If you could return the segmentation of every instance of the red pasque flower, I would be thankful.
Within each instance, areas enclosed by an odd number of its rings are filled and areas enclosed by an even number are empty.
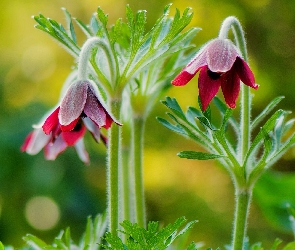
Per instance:
[[[103,127],[108,129],[111,125],[114,122],[121,126],[110,113],[106,108],[106,106],[103,102],[98,91],[97,87],[89,81],[82,81],[78,80],[71,84],[57,109],[50,115],[48,117],[42,126],[45,133],[48,134],[52,132],[54,136],[60,134],[60,130],[64,132],[71,132],[66,140],[76,140],[76,138],[80,136],[79,133],[75,134],[72,132],[78,131],[82,131],[76,129],[78,128],[83,124],[82,121],[83,118],[90,118],[86,120],[86,127],[93,133],[94,129],[99,129]],[[89,129],[90,126],[93,129]]]
[[[31,155],[35,155],[41,151],[44,147],[44,152],[46,160],[55,160],[58,155],[62,152],[69,146],[74,146],[80,159],[87,164],[89,163],[89,156],[85,148],[82,135],[76,140],[71,142],[74,144],[69,144],[64,140],[64,136],[66,139],[68,136],[62,132],[57,135],[56,134],[53,138],[52,134],[45,134],[41,126],[35,126],[33,131],[29,133],[21,147],[21,151],[26,152]],[[79,134],[84,135],[84,132]]]
[[[175,78],[171,83],[176,86],[181,86],[185,85],[195,76],[198,71],[200,71],[198,82],[199,94],[202,105],[202,111],[206,110],[210,102],[217,93],[220,87],[221,87],[226,103],[230,108],[235,108],[240,89],[240,80],[246,85],[255,89],[259,86],[255,83],[255,79],[253,74],[247,63],[242,58],[236,46],[228,39],[217,38],[208,42],[197,54],[191,61]]]

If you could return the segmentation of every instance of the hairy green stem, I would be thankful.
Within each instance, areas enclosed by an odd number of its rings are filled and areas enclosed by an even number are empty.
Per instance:
[[[132,196],[130,194],[131,190],[130,185],[130,171],[131,173],[129,159],[130,152],[129,148],[125,148],[123,149],[122,150],[123,155],[122,166],[122,191],[122,205],[123,209],[122,214],[122,220],[128,220],[130,221],[131,210],[130,206],[131,202],[130,201]]]
[[[142,116],[137,116],[133,118],[132,125],[132,142],[131,140],[132,146],[131,161],[133,170],[133,174],[134,180],[133,179],[134,197],[134,205],[135,219],[139,226],[144,227],[146,226],[146,220],[145,199],[144,195],[143,174],[143,161],[142,157],[143,153],[144,129],[145,120]]]
[[[87,40],[82,46],[78,61],[78,79],[81,80],[87,80],[88,78],[88,66],[92,51],[94,48],[99,47],[103,49],[103,50],[106,54],[111,74],[111,82],[115,82],[117,77],[116,74],[117,74],[116,69],[116,62],[112,53],[112,52],[106,43],[101,39],[97,37],[92,37]]]
[[[241,89],[241,118],[240,127],[241,135],[239,148],[240,154],[240,161],[242,165],[244,160],[247,154],[250,144],[250,121],[251,103],[250,90],[248,86],[242,84]],[[219,36],[221,38],[226,39],[231,28],[234,35],[236,45],[239,49],[243,58],[246,62],[248,60],[247,55],[246,41],[245,40],[244,32],[240,23],[236,17],[230,16],[223,21],[220,31]]]
[[[238,149],[239,153],[239,159],[240,165],[238,171],[235,171],[235,186],[236,198],[235,215],[233,232],[232,249],[235,250],[241,250],[243,249],[245,234],[246,236],[247,221],[252,193],[252,188],[247,188],[247,167],[243,164],[250,146],[251,132],[250,128],[251,110],[251,101],[250,90],[248,86],[242,84],[241,89],[241,111],[240,130],[241,135],[239,139]],[[219,35],[220,38],[226,39],[231,28],[234,35],[236,45],[239,49],[244,60],[247,61],[247,54],[246,43],[245,39],[244,32],[240,23],[236,18],[231,16],[231,17],[226,18],[222,24]]]
[[[109,230],[113,235],[117,235],[117,231],[119,224],[119,168],[121,161],[121,153],[120,155],[121,147],[120,143],[121,139],[121,130],[120,126],[114,125],[114,123],[108,131],[108,151],[107,174],[107,180],[108,206],[109,226]],[[120,118],[121,100],[116,99],[111,101],[111,110],[113,114],[116,118]]]
[[[241,250],[243,249],[245,234],[246,236],[247,222],[249,211],[249,206],[250,206],[252,190],[244,190],[240,191],[238,190],[236,194],[236,201],[235,216],[234,223],[233,236],[232,249],[235,250]]]

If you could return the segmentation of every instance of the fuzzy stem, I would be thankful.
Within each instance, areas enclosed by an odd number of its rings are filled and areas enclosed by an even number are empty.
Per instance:
[[[241,135],[239,148],[240,154],[240,161],[242,165],[250,145],[250,131],[251,103],[250,90],[248,86],[242,84],[241,89],[241,120],[240,127]],[[245,39],[244,32],[240,23],[236,17],[230,16],[223,21],[220,31],[219,36],[221,38],[226,39],[231,28],[234,35],[236,45],[239,49],[244,60],[248,62],[246,43]]]
[[[88,78],[88,74],[87,72],[89,60],[91,56],[92,50],[96,47],[101,47],[104,51],[106,54],[108,61],[111,74],[111,82],[114,82],[116,78],[116,63],[111,51],[105,42],[103,42],[100,38],[96,37],[92,37],[87,40],[82,46],[78,61],[78,79],[81,80],[87,80]]]
[[[120,143],[121,139],[121,130],[120,126],[114,125],[108,130],[109,143],[108,148],[107,182],[108,204],[109,227],[109,231],[114,235],[117,235],[117,231],[119,224],[119,167],[121,162],[120,157],[121,157],[120,153],[121,147]],[[111,110],[113,114],[117,118],[121,117],[120,116],[121,100],[115,99],[111,101]]]
[[[232,250],[242,250],[246,233],[247,221],[252,193],[252,188],[247,188],[247,166],[244,165],[244,161],[250,146],[250,139],[251,133],[250,129],[251,107],[251,101],[250,90],[248,86],[242,84],[241,89],[241,116],[240,127],[241,135],[239,139],[238,149],[239,151],[239,161],[241,165],[241,169],[240,174],[235,176],[236,180],[235,190],[236,194],[236,198],[235,215],[233,233]],[[247,54],[246,43],[245,39],[244,32],[240,23],[237,18],[231,16],[231,17],[226,18],[222,24],[219,35],[219,37],[223,39],[227,39],[230,29],[232,29],[235,39],[236,46],[238,47],[244,60],[247,61]],[[239,184],[244,183],[241,185]]]
[[[125,148],[126,149],[122,149],[123,156],[122,169],[122,203],[123,201],[122,207],[124,208],[122,212],[122,216],[123,216],[122,220],[128,220],[130,221],[131,210],[130,205],[130,200],[132,196],[130,194],[130,175],[131,169],[130,171],[129,157],[130,153],[129,149]]]
[[[252,190],[247,190],[239,191],[239,189],[236,193],[236,201],[235,216],[234,223],[233,236],[232,249],[235,250],[241,250],[243,249],[245,234],[246,236],[247,222],[249,211],[250,201],[251,203]]]
[[[131,130],[132,136],[132,142],[131,140],[132,146],[132,163],[134,178],[133,184],[135,195],[134,207],[136,223],[138,223],[140,227],[146,227],[146,221],[145,200],[144,196],[143,173],[143,161],[142,157],[143,153],[144,129],[145,120],[142,116],[137,116],[133,118],[132,131]]]

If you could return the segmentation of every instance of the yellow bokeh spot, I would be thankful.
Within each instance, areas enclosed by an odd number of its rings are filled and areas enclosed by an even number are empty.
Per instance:
[[[34,228],[40,230],[49,230],[56,226],[60,218],[60,210],[56,202],[50,198],[49,197],[41,196],[37,196],[32,198],[27,202],[25,209],[25,216],[28,223]]]

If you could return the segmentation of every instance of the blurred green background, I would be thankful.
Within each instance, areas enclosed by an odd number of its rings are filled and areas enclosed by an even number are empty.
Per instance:
[[[6,245],[10,244],[19,247],[23,245],[22,236],[28,233],[32,233],[50,243],[60,230],[70,226],[76,242],[84,230],[87,215],[95,215],[105,210],[105,146],[95,144],[90,136],[86,135],[86,146],[90,154],[91,162],[90,166],[84,166],[71,147],[55,161],[45,161],[42,152],[33,157],[19,151],[20,147],[32,124],[37,123],[44,113],[57,102],[61,86],[73,64],[73,58],[54,41],[45,34],[33,27],[35,23],[31,16],[41,13],[64,24],[64,17],[60,7],[66,7],[71,14],[87,23],[99,5],[109,16],[110,25],[120,17],[125,17],[125,7],[128,3],[133,10],[146,9],[149,29],[162,13],[164,6],[171,1],[145,0],[102,0],[98,1],[84,0],[37,0],[1,0],[0,5],[0,164],[0,240]],[[163,116],[166,111],[163,105],[158,103],[147,121],[145,140],[145,180],[148,215],[148,220],[159,220],[165,225],[184,215],[190,220],[200,220],[191,232],[190,240],[205,242],[206,246],[215,248],[230,243],[233,215],[233,187],[227,174],[212,161],[201,162],[179,159],[175,153],[184,150],[196,150],[196,146],[161,126],[156,120],[156,116]],[[202,28],[193,41],[198,46],[210,39],[217,36],[222,20],[231,14],[237,16],[243,24],[247,37],[250,63],[260,87],[255,93],[253,112],[255,116],[266,104],[276,96],[283,94],[286,98],[279,107],[294,111],[295,91],[295,1],[257,0],[175,0],[171,9],[173,15],[176,7],[182,11],[189,6],[193,8],[194,17],[190,25]],[[272,172],[261,179],[256,187],[249,222],[249,236],[251,242],[262,241],[267,250],[277,236],[287,242],[293,239],[285,207],[287,201],[295,206],[295,163],[294,150],[277,163]],[[197,78],[184,88],[171,88],[167,94],[172,97],[176,97],[184,108],[189,105],[197,105]],[[78,39],[80,46],[86,38],[81,33]]]

